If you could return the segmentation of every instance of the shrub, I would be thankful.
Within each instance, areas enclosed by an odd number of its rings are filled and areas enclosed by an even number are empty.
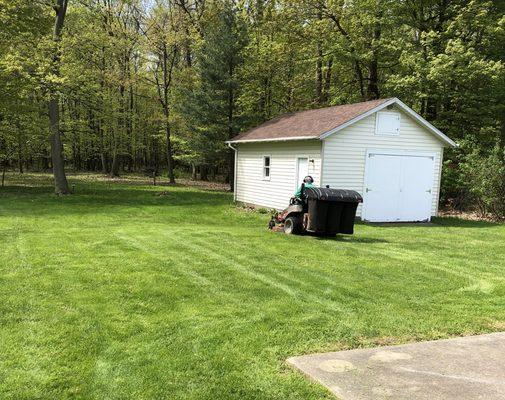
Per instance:
[[[505,219],[505,152],[503,147],[496,145],[489,154],[484,155],[479,151],[474,151],[465,157],[465,161],[460,164],[461,171],[461,175],[464,180],[461,184],[471,196],[471,200],[479,213],[483,216],[491,216],[496,219]]]
[[[472,208],[472,196],[468,189],[467,185],[465,181],[465,177],[461,169],[461,161],[459,162],[452,159],[444,161],[441,186],[440,203],[443,205],[453,210],[462,211]]]

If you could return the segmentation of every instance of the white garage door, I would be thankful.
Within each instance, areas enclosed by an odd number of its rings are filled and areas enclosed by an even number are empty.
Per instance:
[[[363,209],[363,219],[374,222],[421,221],[429,220],[431,216],[431,209],[434,172],[434,156],[424,154],[369,151],[367,155]]]

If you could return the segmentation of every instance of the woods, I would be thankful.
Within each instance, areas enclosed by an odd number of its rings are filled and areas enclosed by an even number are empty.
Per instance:
[[[4,169],[54,170],[56,193],[68,193],[64,171],[100,171],[115,177],[128,172],[164,174],[173,183],[179,176],[233,181],[233,152],[223,142],[238,133],[285,112],[397,96],[460,144],[460,148],[447,154],[443,184],[443,200],[461,208],[479,204],[486,209],[481,180],[469,179],[478,163],[503,165],[505,136],[504,7],[502,1],[410,0],[245,0],[47,0],[0,0],[0,160]],[[504,188],[502,169],[491,167],[492,179]]]

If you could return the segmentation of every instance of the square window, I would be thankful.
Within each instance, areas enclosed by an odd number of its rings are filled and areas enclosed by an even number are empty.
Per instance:
[[[378,112],[376,119],[376,135],[399,135],[400,131],[400,114],[396,112]]]

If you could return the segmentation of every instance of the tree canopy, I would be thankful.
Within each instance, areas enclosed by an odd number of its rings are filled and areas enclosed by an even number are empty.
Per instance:
[[[152,0],[70,0],[60,38],[54,39],[54,10],[62,0],[0,0],[0,160],[6,168],[52,169],[56,159],[50,155],[54,124],[48,120],[48,105],[52,100],[57,106],[62,155],[67,170],[97,170],[115,176],[127,171],[166,171],[172,183],[178,173],[192,172],[204,178],[218,174],[231,180],[233,163],[224,141],[239,132],[278,115],[297,110],[393,96],[398,97],[462,145],[447,156],[450,164],[456,169],[466,155],[479,151],[484,156],[505,144],[505,8],[501,1],[477,0]]]

